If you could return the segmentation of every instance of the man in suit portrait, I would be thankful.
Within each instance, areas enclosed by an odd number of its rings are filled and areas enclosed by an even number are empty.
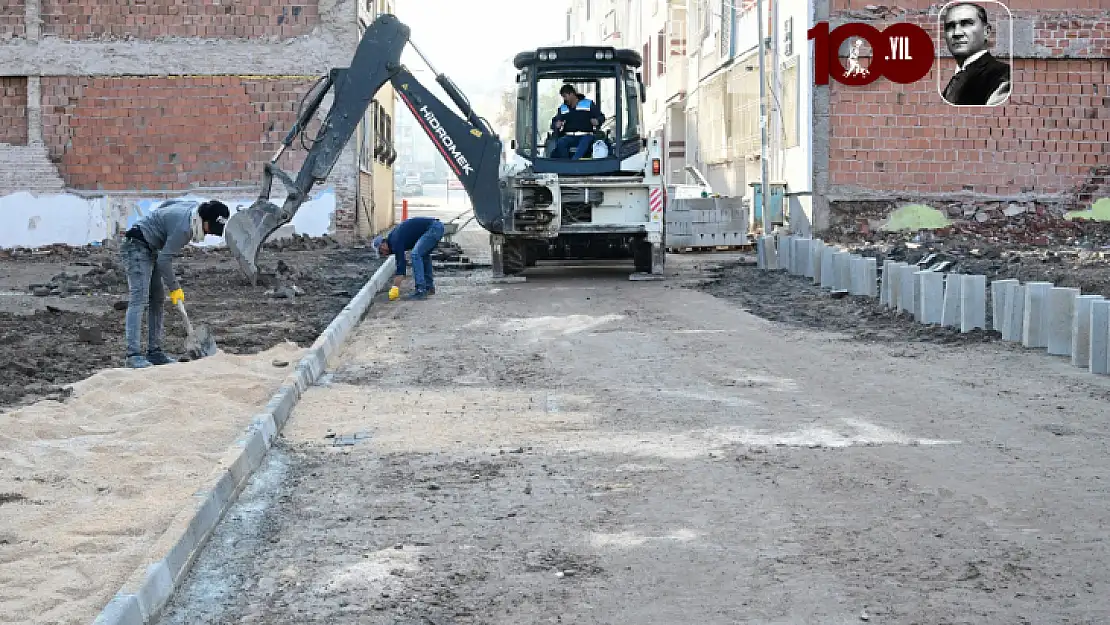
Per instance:
[[[969,2],[951,4],[943,13],[941,17],[946,43],[957,64],[956,69],[943,92],[943,99],[954,105],[984,105],[993,106],[1003,103],[1009,96],[1011,85],[1011,67],[991,55],[989,51],[989,37],[994,31],[988,20],[987,12],[981,5]]]

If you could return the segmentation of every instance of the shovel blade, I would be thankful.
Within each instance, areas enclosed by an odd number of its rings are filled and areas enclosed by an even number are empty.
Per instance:
[[[195,328],[194,334],[189,335],[186,339],[185,349],[192,360],[214,355],[218,352],[218,348],[214,339],[209,329],[202,325]]]
[[[257,257],[263,243],[282,223],[280,219],[280,208],[273,203],[263,200],[258,200],[248,208],[240,210],[231,216],[224,228],[224,239],[232,255],[237,261],[242,271],[254,286],[257,282],[258,274]]]

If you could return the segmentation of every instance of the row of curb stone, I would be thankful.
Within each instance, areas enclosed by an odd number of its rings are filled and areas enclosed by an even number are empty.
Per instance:
[[[928,267],[885,259],[880,271],[877,259],[857,255],[814,238],[777,234],[757,238],[758,267],[764,271],[785,270],[791,274],[812,279],[813,283],[833,292],[877,298],[883,306],[910,314],[918,323],[956,328],[963,334],[977,329],[998,331],[1003,341],[1019,343],[1029,349],[1043,349],[1050,355],[1069,358],[1072,365],[1098,375],[1110,375],[1110,301],[1099,295],[1084,295],[1078,288],[1058,287],[1049,282],[1021,282],[1012,278],[990,281],[990,325],[987,316],[987,279],[984,275],[945,273],[947,261]]]
[[[94,625],[148,625],[157,619],[182,581],[219,522],[234,502],[250,477],[259,466],[305,391],[317,382],[371,306],[374,296],[386,286],[396,269],[395,260],[391,255],[377,270],[364,286],[321,334],[261,413],[256,415],[241,437],[224,456],[224,470],[204,489],[194,494],[194,504],[179,515],[163,536],[172,538],[172,545],[161,560],[134,573],[95,619]]]

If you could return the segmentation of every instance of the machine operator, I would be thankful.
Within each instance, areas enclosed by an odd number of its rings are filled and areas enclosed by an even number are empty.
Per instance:
[[[551,129],[560,135],[552,151],[552,158],[568,158],[570,148],[575,145],[578,149],[572,158],[577,161],[585,154],[594,139],[594,133],[605,120],[605,117],[596,103],[578,92],[572,85],[567,84],[560,88],[560,95],[563,100],[551,122]]]

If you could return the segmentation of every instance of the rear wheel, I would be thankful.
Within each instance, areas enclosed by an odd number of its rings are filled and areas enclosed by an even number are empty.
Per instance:
[[[645,240],[638,240],[633,242],[633,258],[636,272],[641,273],[652,273],[652,247],[651,243]]]

